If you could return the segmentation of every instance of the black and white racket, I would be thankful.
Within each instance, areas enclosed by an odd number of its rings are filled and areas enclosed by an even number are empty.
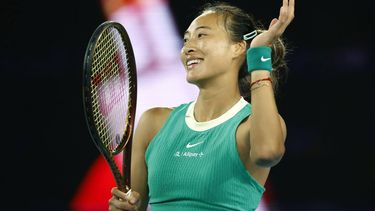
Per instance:
[[[116,182],[119,189],[125,192],[130,192],[130,176],[131,148],[136,108],[137,92],[137,80],[135,59],[131,43],[126,30],[121,24],[113,21],[106,21],[99,25],[91,36],[85,53],[83,71],[83,101],[86,120],[92,139],[102,155],[104,156],[110,167]],[[121,152],[123,152],[123,164],[122,169],[115,163],[114,156]]]

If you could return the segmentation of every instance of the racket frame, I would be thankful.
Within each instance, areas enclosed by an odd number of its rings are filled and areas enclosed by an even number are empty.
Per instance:
[[[96,28],[90,39],[86,49],[83,67],[83,99],[84,111],[89,132],[93,141],[100,152],[105,158],[108,163],[115,178],[116,184],[120,190],[128,192],[130,191],[130,167],[132,142],[134,127],[137,96],[137,83],[136,66],[134,54],[131,42],[127,32],[123,25],[114,21],[105,21]],[[94,119],[93,106],[92,104],[93,100],[91,96],[91,80],[93,56],[97,42],[104,31],[111,27],[113,27],[117,29],[122,38],[127,55],[127,61],[130,71],[128,71],[132,82],[129,87],[130,102],[128,105],[128,109],[129,113],[126,120],[126,125],[125,132],[118,147],[111,152],[105,147],[100,138]],[[113,156],[118,154],[123,151],[123,156],[122,175],[116,164]]]

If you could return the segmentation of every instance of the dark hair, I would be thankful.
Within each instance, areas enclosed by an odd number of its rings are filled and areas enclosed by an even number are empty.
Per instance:
[[[243,35],[251,32],[257,30],[258,34],[266,30],[260,22],[256,22],[254,17],[243,10],[237,7],[224,2],[217,1],[213,3],[207,3],[199,10],[198,16],[208,11],[212,11],[223,17],[224,28],[228,31],[233,42],[238,42],[243,41]],[[272,66],[273,70],[271,73],[271,77],[273,80],[273,87],[275,94],[278,90],[280,80],[285,81],[286,79],[288,69],[286,63],[285,59],[286,51],[286,47],[284,42],[281,37],[277,41],[272,44]],[[240,70],[239,75],[239,86],[241,94],[249,103],[251,98],[250,86],[250,74],[248,74],[247,67],[246,59]],[[251,40],[247,41],[247,48],[249,48]]]

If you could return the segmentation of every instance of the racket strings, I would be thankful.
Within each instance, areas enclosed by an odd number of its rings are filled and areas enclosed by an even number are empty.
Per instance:
[[[120,145],[124,138],[123,138],[130,114],[128,112],[130,104],[130,86],[132,86],[129,74],[129,62],[127,58],[127,52],[122,43],[122,37],[116,28],[108,28],[101,36],[98,41],[94,51],[93,67],[93,71],[91,83],[92,89],[94,121],[97,127],[100,138],[108,150],[113,151]]]

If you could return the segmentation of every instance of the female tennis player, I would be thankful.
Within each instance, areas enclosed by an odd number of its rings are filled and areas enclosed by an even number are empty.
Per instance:
[[[196,85],[199,89],[199,94],[196,100],[173,108],[153,108],[143,113],[136,130],[133,143],[131,183],[132,192],[127,194],[114,187],[112,191],[112,197],[109,201],[109,210],[146,210],[149,204],[152,211],[167,210],[191,211],[196,210],[256,210],[264,192],[264,187],[272,167],[278,164],[284,154],[284,143],[286,139],[286,124],[278,112],[275,96],[278,77],[286,70],[284,58],[286,50],[282,41],[281,36],[294,17],[294,0],[283,0],[278,19],[274,18],[267,29],[263,29],[247,14],[239,8],[223,3],[209,4],[192,22],[184,34],[184,44],[181,51],[181,59],[186,71],[186,78],[189,83]]]

